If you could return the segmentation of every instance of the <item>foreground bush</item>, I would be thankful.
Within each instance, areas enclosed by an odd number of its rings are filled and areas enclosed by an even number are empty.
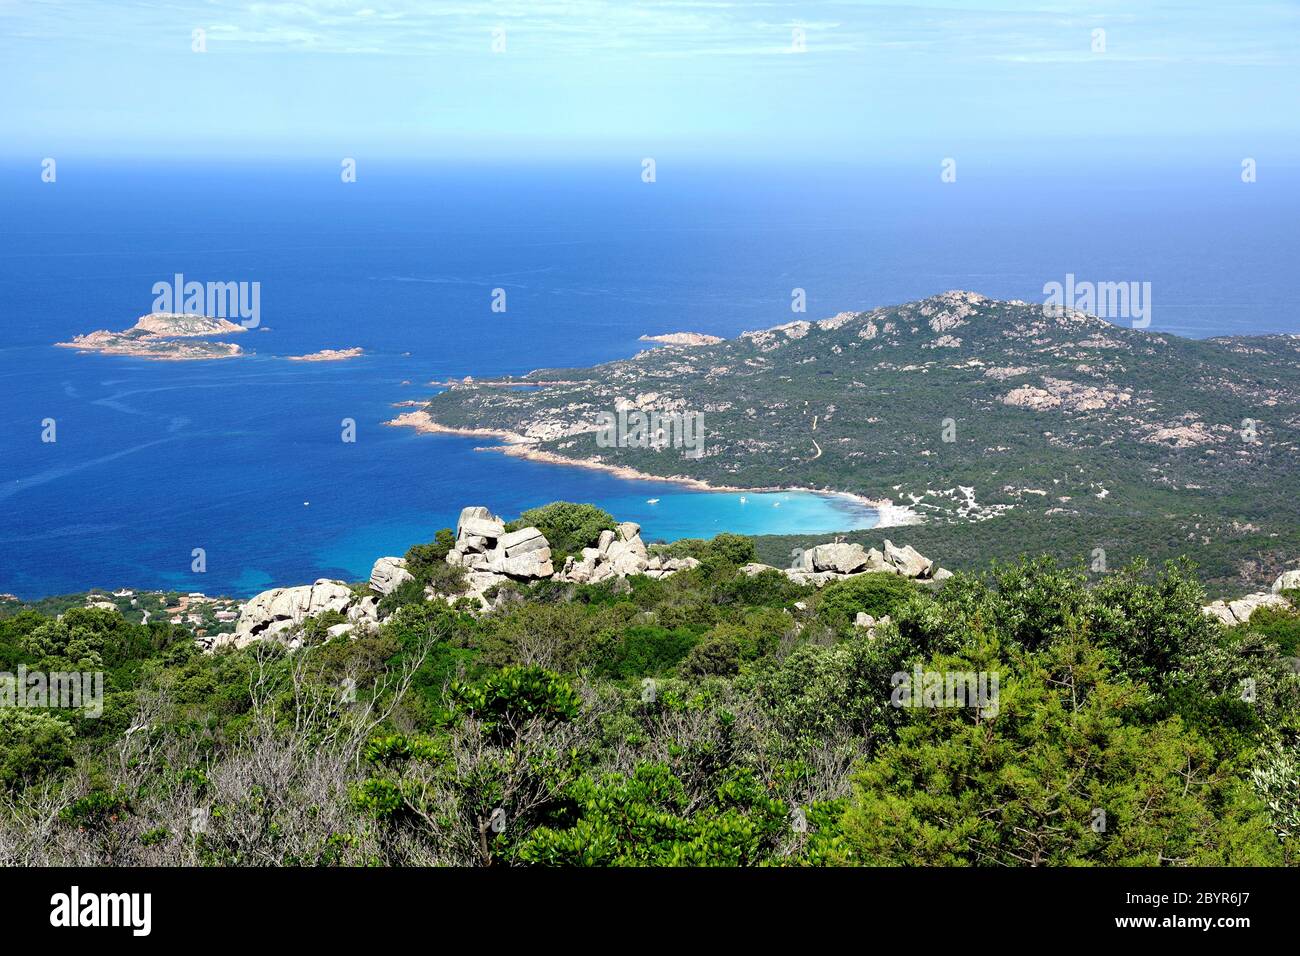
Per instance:
[[[669,578],[513,587],[494,612],[477,617],[411,587],[394,593],[391,615],[377,634],[329,641],[320,620],[306,626],[316,641],[291,654],[272,643],[202,655],[184,632],[159,621],[143,628],[109,612],[67,615],[62,623],[29,611],[0,621],[0,657],[11,667],[99,656],[108,669],[104,715],[0,710],[0,864],[131,865],[1159,865],[1292,863],[1300,843],[1298,680],[1270,635],[1248,627],[1227,630],[1200,612],[1203,596],[1189,567],[1172,566],[1153,576],[1132,569],[1097,580],[1042,560],[1001,567],[929,590],[891,576],[869,575],[816,591],[773,572],[745,576],[743,541],[691,544],[704,564]],[[918,673],[996,675],[996,698],[946,707],[898,693]],[[605,524],[601,515],[568,505],[545,513],[578,542]],[[851,624],[859,610],[893,620],[871,634]]]

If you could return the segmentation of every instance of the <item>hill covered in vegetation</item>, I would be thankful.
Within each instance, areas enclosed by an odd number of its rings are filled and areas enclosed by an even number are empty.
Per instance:
[[[753,542],[733,535],[650,548],[644,568],[675,561],[673,574],[621,573],[596,582],[503,580],[471,595],[464,565],[481,517],[383,566],[372,619],[323,610],[241,645],[205,645],[166,617],[133,624],[112,607],[69,607],[57,617],[27,608],[0,618],[0,692],[12,704],[29,673],[102,671],[102,711],[0,707],[0,863],[11,864],[618,866],[641,865],[797,865],[1284,864],[1300,860],[1300,680],[1292,670],[1300,616],[1285,600],[1230,628],[1201,611],[1206,596],[1187,564],[1089,575],[1044,558],[931,580],[874,570],[808,583],[782,570],[755,568]],[[541,530],[557,557],[598,547],[618,525],[598,509],[558,503],[510,524],[502,536]]]
[[[1196,558],[1210,587],[1225,593],[1270,582],[1300,547],[1300,336],[1270,336],[1193,340],[1122,327],[1070,309],[1051,316],[1038,304],[993,301],[970,292],[951,292],[914,303],[811,322],[801,320],[718,343],[653,349],[629,359],[586,369],[542,369],[516,380],[456,383],[404,421],[504,436],[512,451],[557,460],[624,467],[658,477],[684,476],[724,487],[809,487],[855,493],[908,506],[926,521],[917,538],[955,566],[977,569],[990,559],[1042,554],[1119,566],[1141,557],[1154,563],[1186,553]],[[679,447],[606,447],[597,442],[599,417],[619,409],[701,415],[705,436],[699,456]],[[764,559],[774,561],[804,539],[764,545]]]

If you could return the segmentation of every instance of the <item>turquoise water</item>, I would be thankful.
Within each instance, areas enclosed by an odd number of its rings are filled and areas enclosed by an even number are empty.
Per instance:
[[[879,517],[876,511],[845,497],[801,492],[763,493],[702,492],[656,482],[630,482],[643,490],[636,494],[618,494],[600,498],[599,504],[619,519],[640,523],[645,541],[669,541],[687,537],[710,537],[722,532],[753,534],[817,533],[874,527]],[[403,552],[409,543],[430,539],[431,524],[425,519],[392,520],[361,526],[342,535],[315,553],[319,565],[346,569],[352,579],[367,575],[376,556]],[[514,517],[510,509],[500,509],[490,500],[474,499],[465,503],[482,504],[507,517]],[[529,463],[535,467],[571,471],[561,466]],[[588,476],[595,473],[582,469],[572,469]],[[446,526],[454,526],[454,519],[449,519]]]
[[[649,188],[620,168],[371,168],[364,181],[341,189],[337,176],[291,165],[241,166],[70,165],[51,186],[25,167],[0,171],[0,590],[29,598],[101,587],[168,588],[240,595],[324,577],[360,578],[375,558],[428,540],[470,503],[508,517],[553,500],[594,502],[620,518],[641,522],[649,539],[739,533],[830,532],[871,525],[877,516],[840,498],[713,493],[474,451],[484,441],[383,427],[397,402],[429,395],[429,382],[587,365],[636,354],[642,335],[688,330],[726,336],[791,320],[791,289],[806,289],[809,319],[966,288],[997,297],[1039,300],[1044,281],[1068,274],[1154,283],[1153,331],[1198,335],[1297,331],[1291,277],[1300,252],[1296,179],[1281,168],[1248,189],[1220,169],[1136,170],[1085,185],[1054,170],[969,179],[956,192],[915,171],[682,169]],[[239,339],[255,356],[222,362],[165,363],[78,354],[51,344],[98,328],[124,329],[152,307],[154,283],[178,273],[195,280],[260,282],[262,328]],[[291,363],[274,357],[358,346],[367,354],[343,363]],[[869,496],[889,494],[864,473],[852,489]],[[357,442],[339,441],[344,418],[356,421]],[[508,292],[508,312],[490,311],[496,288]],[[58,421],[57,443],[40,440],[45,419]],[[193,571],[194,550],[206,554],[206,572]]]

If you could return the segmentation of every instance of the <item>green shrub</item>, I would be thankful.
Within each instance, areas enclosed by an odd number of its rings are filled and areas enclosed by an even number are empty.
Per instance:
[[[353,786],[351,790],[351,800],[353,808],[378,820],[390,820],[402,809],[404,802],[401,786],[391,780],[380,778],[370,778]]]
[[[843,631],[852,625],[858,613],[866,613],[877,619],[885,615],[894,616],[902,605],[923,592],[912,580],[891,573],[882,572],[863,574],[826,585],[816,605],[818,618],[828,626]]]
[[[617,523],[612,515],[591,504],[577,504],[566,502],[555,502],[544,506],[526,511],[516,520],[507,524],[507,531],[513,531],[528,527],[535,527],[546,537],[552,552],[553,562],[559,566],[567,556],[580,554],[582,548],[595,546],[602,531],[616,529]]]
[[[567,681],[558,674],[539,667],[507,667],[489,675],[475,685],[456,685],[455,692],[463,708],[491,730],[508,725],[516,726],[528,720],[569,721],[576,717],[580,709],[580,698]]]
[[[637,625],[626,628],[608,642],[596,664],[596,670],[599,675],[616,678],[645,677],[665,674],[685,658],[698,641],[697,634],[686,628],[671,629],[655,625]]]
[[[1038,650],[1003,649],[993,640],[960,657],[936,657],[925,664],[927,672],[980,671],[1001,675],[996,715],[983,714],[971,707],[912,708],[896,742],[883,747],[857,776],[856,794],[844,817],[844,833],[858,861],[875,865],[1162,865],[1171,861],[1196,865],[1246,865],[1279,862],[1281,850],[1268,828],[1261,803],[1197,733],[1176,717],[1151,724],[1142,718],[1147,688],[1107,672],[1106,654],[1077,632]]]
[[[72,728],[60,718],[36,711],[11,708],[0,708],[0,785],[14,790],[42,779],[72,764],[72,745],[74,734]]]
[[[1288,609],[1263,607],[1255,610],[1247,624],[1238,626],[1242,630],[1248,630],[1264,636],[1277,645],[1284,656],[1293,657],[1300,655],[1300,612],[1293,608]]]
[[[74,801],[60,811],[60,819],[72,825],[84,828],[101,827],[116,821],[128,812],[129,804],[124,791],[94,790],[88,794]]]
[[[384,766],[396,766],[413,759],[436,759],[440,754],[437,745],[426,738],[417,736],[413,737],[402,734],[392,734],[371,739],[363,749],[363,758],[373,764]]]
[[[431,543],[411,546],[405,554],[408,571],[418,579],[423,578],[428,569],[440,563],[445,563],[445,559],[455,546],[455,532],[449,528],[442,528],[435,533],[435,540]]]
[[[709,637],[693,647],[682,661],[678,671],[684,676],[693,677],[734,675],[739,671],[741,656],[741,644],[737,639],[728,635]]]

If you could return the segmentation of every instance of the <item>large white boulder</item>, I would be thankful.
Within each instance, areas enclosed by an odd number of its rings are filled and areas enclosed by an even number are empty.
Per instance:
[[[1232,627],[1239,623],[1225,601],[1218,600],[1202,608],[1203,613],[1207,616],[1214,617],[1227,627]]]
[[[1274,582],[1271,589],[1272,593],[1279,594],[1284,590],[1295,589],[1300,589],[1300,570],[1289,570],[1281,574]]]
[[[492,560],[489,565],[489,570],[520,579],[538,579],[551,577],[554,573],[550,548],[545,545],[539,549],[526,551],[515,555],[494,552]]]
[[[461,598],[468,598],[478,603],[481,609],[485,609],[489,606],[484,594],[490,588],[507,582],[511,579],[504,574],[485,570],[470,570],[465,574],[466,592],[454,595],[448,595],[441,598],[448,603],[454,603]],[[428,589],[425,596],[430,600],[439,599],[439,595]]]
[[[621,539],[611,543],[605,555],[612,567],[615,574],[624,577],[644,573],[649,565],[647,548],[638,534],[630,539]]]
[[[852,574],[866,568],[870,560],[867,551],[859,544],[832,543],[817,545],[805,552],[806,563],[810,563],[812,571],[832,571],[839,574]]]
[[[887,538],[884,542],[884,562],[899,574],[911,578],[928,577],[934,563],[926,558],[909,545],[900,548],[895,545]]]
[[[529,527],[505,534],[497,541],[497,546],[506,557],[514,557],[532,551],[543,549],[549,549],[549,543],[540,530],[534,527]]]
[[[322,578],[311,585],[273,589],[260,593],[243,606],[233,635],[219,635],[214,646],[232,645],[242,648],[255,641],[279,636],[301,624],[306,619],[328,611],[345,612],[354,602],[356,596],[344,582]]]
[[[464,566],[522,579],[534,579],[551,577],[554,572],[549,544],[544,535],[534,526],[513,532],[504,533],[497,539],[495,547],[481,554],[466,554],[461,556],[461,561]]]
[[[798,584],[811,585],[820,588],[831,581],[842,580],[847,576],[838,574],[832,571],[814,571],[801,568],[790,568],[783,572],[790,580]]]
[[[486,507],[478,506],[471,506],[462,509],[457,523],[456,536],[458,541],[464,537],[481,537],[495,540],[505,534],[505,525],[504,521],[490,512]]]
[[[361,598],[346,611],[350,622],[362,624],[378,624],[379,620],[378,604],[379,600],[377,596],[372,595]]]
[[[664,558],[658,555],[654,555],[649,558],[645,574],[652,578],[659,579],[670,576],[680,571],[687,570],[699,566],[701,562],[693,557],[671,558]]]
[[[1283,609],[1291,606],[1289,602],[1279,594],[1261,592],[1248,595],[1232,601],[1216,601],[1202,609],[1205,614],[1216,618],[1229,627],[1247,623],[1256,610],[1267,607]]]
[[[387,595],[405,582],[414,580],[414,576],[409,572],[406,559],[398,557],[381,557],[374,563],[369,580],[371,589],[381,595]]]

